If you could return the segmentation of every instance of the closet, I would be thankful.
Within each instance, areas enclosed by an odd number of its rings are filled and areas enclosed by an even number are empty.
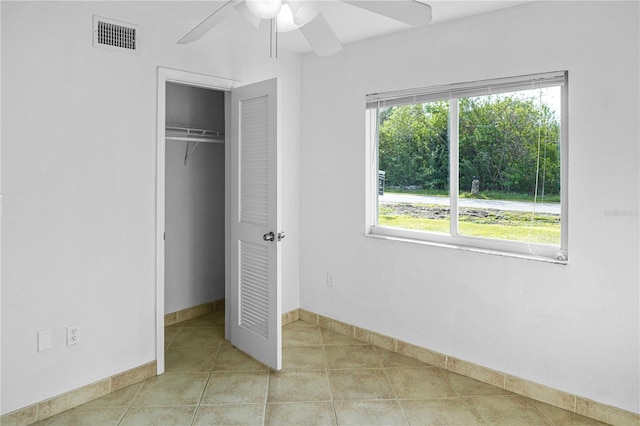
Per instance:
[[[224,92],[188,85],[166,82],[166,122],[165,137],[166,157],[165,220],[165,314],[171,313],[224,298],[225,294],[225,232],[224,225],[225,203],[225,129]]]

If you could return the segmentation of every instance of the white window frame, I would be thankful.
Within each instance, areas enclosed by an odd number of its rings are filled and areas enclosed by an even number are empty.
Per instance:
[[[366,236],[429,244],[452,248],[484,252],[566,264],[568,257],[568,204],[567,200],[568,176],[568,78],[566,70],[557,72],[529,75],[423,88],[371,94],[367,95],[366,124],[367,155],[366,170]],[[449,154],[450,168],[450,212],[458,212],[458,102],[460,98],[561,85],[561,130],[560,135],[561,187],[561,240],[559,246],[462,235],[458,234],[458,214],[451,214],[450,235],[446,234],[378,226],[378,109],[382,107],[429,102],[439,100],[450,100],[449,116],[450,148]]]

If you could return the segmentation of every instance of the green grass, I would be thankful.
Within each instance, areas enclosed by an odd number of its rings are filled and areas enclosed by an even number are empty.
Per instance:
[[[534,202],[534,196],[529,194],[523,194],[495,191],[480,191],[478,195],[472,195],[471,192],[459,192],[459,198],[468,198],[492,200],[500,200],[517,201]],[[385,188],[385,192],[394,193],[404,193],[409,194],[434,196],[449,197],[449,190],[434,190],[430,189],[408,190],[397,188]],[[560,203],[560,195],[556,194],[552,195],[545,195],[544,198],[538,193],[537,202],[554,203]]]
[[[458,227],[461,235],[516,241],[558,245],[560,241],[560,222],[558,216],[548,215],[537,215],[532,223],[530,213],[506,211],[486,210],[487,215],[480,217],[470,217],[460,213]],[[380,206],[378,224],[382,226],[449,234],[450,221],[449,217],[437,219],[404,214],[397,214],[392,207],[388,206]],[[433,206],[433,208],[442,208],[442,206]]]
[[[425,189],[409,190],[398,188],[385,187],[384,190],[385,192],[394,193],[403,193],[421,195],[427,195],[436,196],[449,197],[449,191],[445,190]]]
[[[534,195],[501,192],[495,191],[481,191],[475,196],[469,192],[461,192],[459,195],[460,198],[470,198],[492,200],[500,200],[517,201],[534,202]],[[560,195],[558,194],[541,196],[539,193],[536,200],[537,202],[552,203],[560,203]]]

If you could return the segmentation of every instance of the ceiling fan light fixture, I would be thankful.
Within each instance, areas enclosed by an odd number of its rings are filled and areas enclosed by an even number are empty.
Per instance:
[[[318,6],[315,2],[308,0],[289,0],[287,4],[288,4],[292,12],[293,18],[293,22],[297,25],[301,26],[306,24],[312,20],[320,11]]]
[[[235,10],[239,13],[249,22],[257,29],[259,28],[261,23],[262,19],[255,15],[249,9],[246,2],[243,1],[234,6]]]
[[[299,29],[301,25],[296,24],[294,21],[292,12],[288,4],[284,3],[277,17],[277,32],[287,32]]]
[[[256,16],[262,19],[271,19],[276,17],[279,13],[282,7],[282,0],[246,0],[247,6],[252,13]]]

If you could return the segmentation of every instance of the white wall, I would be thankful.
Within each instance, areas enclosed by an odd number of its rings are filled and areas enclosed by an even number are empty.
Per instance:
[[[639,3],[589,2],[540,2],[350,45],[341,53],[325,60],[306,54],[303,59],[301,178],[301,307],[475,363],[634,412],[640,412],[639,236],[638,216],[639,198]],[[569,262],[567,266],[438,247],[365,238],[365,104],[366,93],[560,70],[569,70]],[[335,272],[335,287],[326,286],[326,272]]]
[[[187,142],[167,141],[166,146],[166,212],[165,229],[166,233],[165,252],[165,314],[225,298],[225,225],[224,221],[225,207],[225,144],[199,143],[184,165],[184,161]],[[194,148],[191,142],[189,149]]]
[[[175,42],[217,7],[210,2],[2,2],[2,190],[4,197],[2,224],[2,390],[1,413],[6,413],[140,365],[155,359],[155,202],[156,91],[158,66],[236,79],[248,83],[277,76],[281,79],[284,121],[282,131],[285,194],[283,224],[287,233],[283,280],[283,311],[298,308],[298,184],[300,57],[280,52],[278,60],[269,60],[266,46],[248,46],[223,34],[210,34],[194,44],[179,47]],[[142,50],[139,56],[92,48],[92,18],[93,14],[141,25]],[[36,333],[53,329],[53,349],[40,353],[36,352]],[[64,330],[69,324],[79,324],[80,344],[66,348]]]
[[[225,143],[198,143],[168,139],[165,144],[166,149],[165,250],[165,314],[221,299],[225,296]],[[224,133],[225,129],[224,92],[168,82],[166,89],[166,121],[168,126],[213,130]],[[185,162],[187,148],[190,154]]]

